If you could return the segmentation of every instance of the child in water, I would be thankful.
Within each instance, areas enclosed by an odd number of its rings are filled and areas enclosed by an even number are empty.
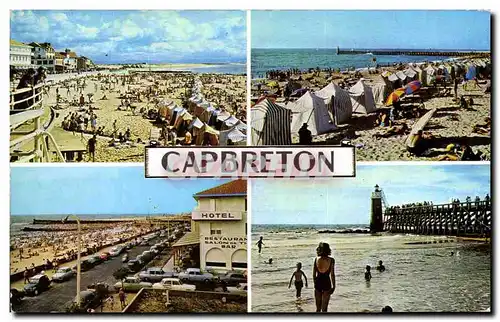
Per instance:
[[[370,281],[372,277],[371,273],[370,269],[371,271],[371,269],[370,265],[368,265],[366,266],[365,279],[366,281]]]
[[[295,282],[294,282],[296,290],[296,297],[297,299],[301,298],[301,291],[303,287],[304,284],[302,280],[302,276],[304,276],[305,282],[305,286],[308,287],[307,278],[303,271],[301,270],[302,266],[303,265],[299,262],[296,266],[296,270],[292,275],[289,284],[289,288],[291,287],[292,279],[296,278],[295,279]]]
[[[385,270],[385,266],[384,266],[382,261],[380,259],[378,265],[376,269],[380,272],[384,272]]]
[[[263,238],[262,235],[256,244],[258,247],[258,251],[260,255],[261,251],[262,245],[264,245],[263,242]]]

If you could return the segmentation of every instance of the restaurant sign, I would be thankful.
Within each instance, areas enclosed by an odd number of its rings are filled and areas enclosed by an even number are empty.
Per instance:
[[[247,242],[247,238],[244,236],[204,236],[203,239],[205,245],[209,245],[218,246],[221,248],[238,248],[245,247],[246,249]]]
[[[223,221],[224,220],[241,220],[242,218],[242,212],[228,211],[193,211],[192,214],[192,220],[215,220],[215,221],[219,220]]]

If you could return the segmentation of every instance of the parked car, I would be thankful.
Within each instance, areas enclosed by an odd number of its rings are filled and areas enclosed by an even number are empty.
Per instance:
[[[152,288],[159,289],[180,290],[187,290],[194,291],[196,290],[196,286],[182,283],[178,278],[164,278],[158,283],[153,284]]]
[[[13,306],[16,305],[20,304],[25,294],[24,291],[20,291],[14,288],[13,287],[10,291],[10,302]]]
[[[96,265],[97,265],[95,261],[92,261],[89,257],[89,259],[81,261],[81,271],[86,271],[91,269]],[[75,265],[71,268],[75,271],[77,271],[77,265]]]
[[[29,283],[24,286],[24,291],[26,295],[31,296],[36,296],[38,295],[49,288],[51,283],[49,278],[46,275],[42,274],[38,274],[28,279]]]
[[[139,277],[142,281],[151,282],[159,282],[163,279],[169,277],[174,277],[175,273],[173,272],[164,272],[162,268],[154,267],[150,267],[152,268],[147,268],[146,270],[139,273]]]
[[[150,249],[150,252],[154,255],[156,255],[160,253],[159,249],[154,246],[153,245]]]
[[[57,282],[63,282],[70,279],[75,275],[75,271],[69,267],[62,267],[57,270],[57,271],[52,277],[52,281]]]
[[[121,255],[119,254],[123,251],[123,247],[119,246],[115,246],[117,247],[114,247],[110,250],[109,254],[111,257],[115,257]]]
[[[122,257],[122,262],[124,263],[128,262],[129,257],[128,254],[124,254]]]
[[[154,257],[154,254],[150,251],[145,251],[141,254],[144,261],[147,262],[151,261]]]
[[[99,295],[97,291],[90,289],[79,292],[81,293],[80,294],[80,302],[79,311],[83,312],[87,312],[88,309],[93,309],[97,307],[101,304],[102,297],[100,296]],[[72,304],[76,305],[77,301],[76,296]]]
[[[127,266],[129,270],[129,271],[134,273],[139,271],[141,269],[142,265],[140,262],[134,259],[127,262]]]
[[[205,273],[201,272],[201,270],[196,268],[188,268],[186,271],[179,274],[179,278],[183,283],[189,282],[193,283],[198,282],[203,282],[207,283],[211,282],[215,280],[214,275],[205,272]]]
[[[120,281],[114,284],[114,288],[118,291],[121,287],[122,288],[127,292],[136,292],[140,291],[140,289],[144,288],[148,288],[152,287],[153,284],[148,282],[141,281],[141,279],[137,277],[133,276],[135,277],[126,277],[123,281],[123,283]]]
[[[228,286],[236,286],[241,283],[245,283],[247,282],[247,278],[241,272],[229,271],[224,275],[220,276],[220,281],[225,283]]]
[[[242,284],[238,284],[235,286],[231,286],[227,287],[227,292],[237,294],[247,295],[247,284],[245,283],[240,283]]]
[[[90,256],[87,260],[90,264],[94,265],[94,266],[99,264],[103,262],[103,259],[99,256],[101,255],[92,255],[94,256]]]
[[[104,252],[100,254],[100,258],[104,261],[108,261],[106,260],[110,259],[110,253],[108,252]]]

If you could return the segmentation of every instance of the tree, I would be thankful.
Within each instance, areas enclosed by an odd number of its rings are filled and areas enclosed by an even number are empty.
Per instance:
[[[122,285],[122,289],[123,287],[123,280],[128,276],[129,272],[125,267],[121,267],[113,273],[113,277],[117,280],[121,281]]]

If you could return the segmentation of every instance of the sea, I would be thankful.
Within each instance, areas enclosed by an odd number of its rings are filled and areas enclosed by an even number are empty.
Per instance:
[[[180,67],[172,67],[168,65],[156,64],[152,64],[151,66],[140,68],[140,70],[150,71],[154,72],[171,71],[187,71],[200,74],[204,73],[217,74],[225,74],[242,75],[246,75],[246,64],[242,63],[228,63],[226,64],[209,64],[192,66]],[[127,73],[124,71],[117,71],[114,73]],[[134,70],[139,70],[138,68],[134,68]]]
[[[329,242],[335,262],[336,289],[329,303],[329,312],[380,312],[383,307],[389,305],[396,312],[477,312],[491,309],[491,246],[480,243],[469,243],[443,242],[451,239],[444,236],[422,236],[395,234],[382,234],[378,237],[367,234],[333,234],[317,233],[322,230],[363,229],[368,227],[354,225],[252,225],[251,276],[252,312],[315,312],[314,287],[312,276],[314,260],[319,242]],[[309,288],[303,288],[301,300],[296,300],[294,285],[288,290],[288,284],[298,262],[302,262],[302,269],[308,278]],[[363,279],[366,265],[372,266],[372,279],[369,283]],[[261,235],[265,244],[260,255],[255,244]],[[381,273],[374,269],[381,259],[387,270]],[[429,241],[437,243],[430,244],[406,244],[407,242]],[[266,264],[269,258],[273,258],[273,264]]]
[[[332,68],[344,70],[348,68],[366,68],[374,66],[373,57],[376,57],[376,62],[380,65],[384,65],[396,63],[421,62],[428,61],[440,61],[448,59],[450,57],[438,56],[407,56],[379,55],[375,56],[371,53],[350,55],[336,55],[336,49],[251,49],[251,65],[252,79],[259,78],[264,78],[266,71],[273,70],[285,70],[291,68],[297,68],[301,70],[305,70],[318,67],[323,68]],[[420,51],[428,51],[426,50],[417,50]]]

